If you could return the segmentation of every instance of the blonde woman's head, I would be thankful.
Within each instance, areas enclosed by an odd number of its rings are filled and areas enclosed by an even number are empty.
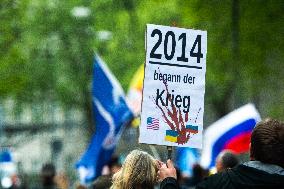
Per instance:
[[[113,177],[113,184],[111,188],[112,189],[153,189],[157,179],[158,164],[157,162],[152,156],[145,152],[138,150],[133,150],[126,158],[124,163],[120,171],[116,173]]]

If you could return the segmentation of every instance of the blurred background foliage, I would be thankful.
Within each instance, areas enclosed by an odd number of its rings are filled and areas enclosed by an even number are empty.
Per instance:
[[[283,38],[284,30],[284,2],[280,0],[266,0],[250,1],[228,0],[221,1],[215,0],[190,0],[152,1],[144,0],[140,1],[130,0],[70,0],[66,1],[48,0],[1,0],[0,7],[0,95],[1,99],[13,98],[18,106],[29,104],[58,103],[66,109],[75,108],[83,111],[90,129],[93,126],[91,108],[90,84],[92,76],[93,57],[95,52],[100,54],[126,90],[135,72],[145,59],[144,34],[147,23],[166,25],[174,25],[180,27],[207,30],[208,34],[208,44],[205,103],[205,123],[210,123],[237,107],[248,102],[255,103],[264,117],[268,116],[283,119],[284,111],[284,87],[283,89],[284,73],[283,63],[284,57],[284,42]],[[84,15],[76,15],[74,7],[85,8]]]

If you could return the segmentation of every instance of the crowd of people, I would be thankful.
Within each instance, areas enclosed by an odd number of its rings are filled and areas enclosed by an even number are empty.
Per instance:
[[[121,169],[113,175],[112,179],[108,178],[104,180],[105,185],[95,186],[101,178],[100,178],[93,183],[93,188],[129,189],[153,189],[159,185],[159,189],[169,189],[188,188],[205,189],[210,188],[215,189],[220,189],[224,188],[228,189],[247,188],[254,189],[265,188],[269,189],[274,188],[284,189],[284,123],[271,119],[267,119],[257,124],[253,131],[251,136],[250,157],[250,161],[240,164],[238,158],[230,151],[224,151],[217,156],[216,163],[217,173],[207,177],[202,168],[197,165],[194,166],[193,177],[181,183],[178,172],[174,165],[173,161],[169,159],[166,163],[164,163],[154,158],[149,154],[143,151],[137,150],[132,151],[127,157]]]
[[[284,189],[284,123],[273,119],[267,119],[257,124],[253,131],[251,136],[250,157],[250,161],[240,164],[238,158],[233,152],[226,150],[221,152],[216,159],[216,165],[217,173],[209,176],[209,172],[203,169],[200,165],[196,164],[193,167],[193,173],[191,178],[182,177],[175,165],[173,161],[169,159],[165,163],[156,159],[148,153],[141,150],[133,150],[127,156],[122,166],[117,158],[113,158],[108,165],[104,175],[100,176],[88,187],[79,184],[75,185],[77,189],[133,189],[184,189],[188,188],[205,189],[220,189],[224,188],[228,189],[247,188],[254,189],[265,188],[269,189],[274,188]],[[58,188],[61,189],[66,189],[70,188],[69,181],[65,175],[56,174],[55,167],[51,164],[47,164],[42,167],[41,174],[41,185],[37,188],[48,189]],[[20,189],[15,186],[10,189]]]
[[[196,189],[235,189],[239,188],[256,189],[273,188],[284,189],[284,124],[276,120],[268,119],[257,124],[253,131],[251,136],[250,157],[250,161],[244,163],[231,168],[227,168],[218,173],[206,178],[196,185]],[[164,166],[158,171],[158,176],[162,181],[160,188],[163,189],[175,189],[179,188],[176,175],[176,171],[170,159],[167,163],[168,167]]]

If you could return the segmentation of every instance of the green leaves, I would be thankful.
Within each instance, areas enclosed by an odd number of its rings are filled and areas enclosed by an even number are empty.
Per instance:
[[[242,2],[233,6],[232,1],[206,1],[202,0],[186,1],[136,1],[132,0],[122,1],[109,0],[105,1],[61,1],[39,0],[24,0],[18,1],[4,0],[0,6],[0,48],[0,95],[3,99],[10,95],[22,102],[41,102],[42,99],[59,102],[66,107],[77,107],[84,108],[89,101],[90,85],[92,74],[93,55],[95,51],[101,55],[115,75],[122,84],[123,88],[127,89],[133,75],[139,66],[145,61],[144,32],[147,23],[167,25],[175,25],[179,27],[202,29],[208,31],[208,46],[206,84],[206,109],[215,111],[218,118],[239,105],[252,101],[261,107],[267,107],[267,114],[271,113],[280,116],[283,112],[282,106],[284,102],[282,84],[284,73],[282,63],[284,58],[283,51],[283,11],[284,6],[282,1]],[[239,8],[238,24],[238,40],[234,42],[232,24],[232,6]],[[72,12],[75,7],[86,7],[91,13],[87,16],[75,16]],[[235,53],[233,49],[237,43],[239,51],[238,57],[234,59]],[[107,34],[103,38],[101,34]]]

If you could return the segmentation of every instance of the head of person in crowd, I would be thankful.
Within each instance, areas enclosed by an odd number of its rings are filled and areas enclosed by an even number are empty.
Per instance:
[[[76,183],[75,185],[75,189],[88,189],[86,186],[80,183]],[[89,188],[92,189],[92,187]]]
[[[123,164],[121,169],[115,174],[114,175],[112,180],[113,182],[111,189],[153,189],[155,184],[157,183],[157,173],[159,166],[158,162],[151,155],[146,152],[139,150],[132,150],[127,156],[124,163]]]
[[[99,176],[92,184],[90,188],[91,189],[109,189],[111,187],[112,183],[112,179],[110,175],[101,175],[103,176]]]
[[[228,150],[225,150],[220,153],[219,154],[216,159],[216,166],[217,172],[220,172],[230,168],[232,168],[238,165],[239,164],[239,160],[238,158],[232,151]]]
[[[119,157],[117,156],[112,156],[111,160],[109,161],[108,166],[110,170],[110,173],[113,174],[114,174],[119,171],[121,167],[121,162],[120,164]]]
[[[57,188],[64,189],[68,189],[69,187],[69,180],[67,176],[64,172],[61,172],[59,173],[55,176],[54,181],[57,187]]]
[[[207,171],[202,168],[201,165],[197,164],[194,164],[192,167],[192,176],[187,179],[186,178],[185,185],[188,187],[195,187],[204,177],[208,176]]]
[[[262,163],[278,165],[284,169],[284,123],[274,119],[267,119],[263,121],[257,124],[257,125],[253,130],[251,137],[250,156],[251,160],[256,160],[262,162]]]
[[[49,163],[42,165],[41,174],[41,178],[42,186],[45,187],[50,187],[55,185],[54,179],[56,174],[56,170],[54,165],[50,163]]]
[[[206,175],[207,177],[206,170],[203,169],[200,164],[194,164],[192,168],[192,176],[200,180],[203,179]]]
[[[11,178],[12,186],[8,189],[15,189],[20,188],[21,182],[19,176],[17,174],[13,174],[9,177]]]

